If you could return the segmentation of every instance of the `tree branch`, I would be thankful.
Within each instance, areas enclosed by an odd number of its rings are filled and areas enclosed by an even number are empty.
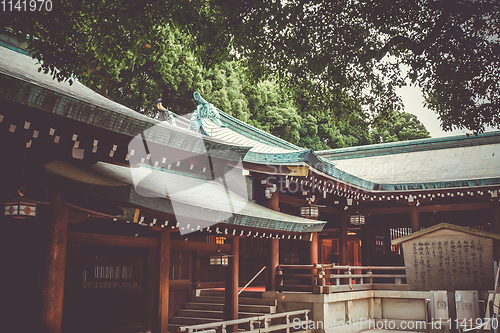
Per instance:
[[[442,34],[442,30],[446,23],[450,15],[450,10],[444,10],[440,16],[436,21],[436,23],[433,28],[427,36],[421,41],[417,42],[407,37],[403,36],[396,36],[392,38],[378,51],[372,50],[366,53],[369,58],[374,58],[379,62],[387,53],[391,48],[397,45],[405,45],[407,49],[411,50],[415,55],[419,55],[434,41]]]

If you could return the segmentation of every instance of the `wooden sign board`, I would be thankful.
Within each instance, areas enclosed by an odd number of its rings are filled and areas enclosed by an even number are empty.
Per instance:
[[[449,229],[440,229],[435,231],[404,241],[403,248],[407,279],[408,290],[492,290],[494,286],[493,269],[493,239]]]

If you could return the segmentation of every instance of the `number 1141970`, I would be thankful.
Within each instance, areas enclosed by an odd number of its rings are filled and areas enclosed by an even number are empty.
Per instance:
[[[27,11],[52,11],[53,6],[51,0],[10,0],[7,1],[5,0],[0,1],[2,11],[11,11],[9,12],[17,11],[21,12],[22,11],[26,12]]]

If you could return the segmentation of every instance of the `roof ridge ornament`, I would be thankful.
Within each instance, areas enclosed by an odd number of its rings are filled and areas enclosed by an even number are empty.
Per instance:
[[[220,119],[220,115],[218,110],[213,104],[209,103],[202,98],[199,92],[195,91],[193,95],[194,98],[198,103],[196,110],[193,113],[191,119],[190,129],[194,129],[192,127],[193,121],[198,121],[207,118],[211,120],[217,125],[221,127],[226,127],[222,123]]]

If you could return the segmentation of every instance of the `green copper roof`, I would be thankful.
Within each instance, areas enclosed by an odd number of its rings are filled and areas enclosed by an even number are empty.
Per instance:
[[[133,137],[144,132],[147,141],[197,154],[208,154],[226,159],[234,158],[234,154],[227,154],[223,152],[234,152],[246,162],[275,165],[308,165],[313,170],[351,185],[370,191],[399,191],[500,185],[499,157],[500,153],[500,132],[485,133],[476,137],[457,136],[449,138],[427,139],[315,152],[303,149],[242,122],[218,110],[221,127],[208,118],[199,122],[207,135],[201,135],[185,128],[169,125],[142,115],[102,96],[76,82],[71,86],[65,82],[57,82],[49,75],[38,73],[38,67],[32,58],[0,46],[0,98],[11,101],[117,133]]]
[[[54,80],[51,75],[38,72],[38,66],[35,59],[4,47],[0,47],[0,98],[12,101],[54,114],[132,137],[144,132],[150,128],[155,127],[155,129],[145,133],[151,134],[146,140],[166,146],[183,150],[198,154],[215,151],[231,150],[237,152],[242,158],[250,148],[232,144],[228,144],[215,138],[203,137],[186,129],[170,125],[145,116],[113,101],[95,92],[78,82],[71,84]]]
[[[472,135],[464,135],[436,138],[413,140],[361,146],[318,151],[318,155],[328,160],[335,160],[383,155],[388,155],[423,151],[477,146],[481,145],[496,144],[500,143],[500,131],[493,131],[480,134],[477,137]]]
[[[234,131],[251,139],[262,143],[271,146],[287,150],[291,150],[295,151],[299,150],[303,150],[303,148],[297,146],[275,136],[256,128],[241,121],[219,110],[221,122],[228,128]]]
[[[500,168],[498,168],[500,155],[500,132],[485,133],[477,137],[459,136],[444,138],[418,140],[329,150],[316,152],[295,147],[276,146],[258,130],[226,115],[217,109],[218,114],[223,126],[213,121],[210,117],[202,118],[200,124],[207,135],[218,138],[229,143],[243,145],[252,147],[245,157],[244,161],[260,164],[279,165],[308,165],[312,170],[367,191],[399,191],[488,186],[500,184]]]
[[[322,230],[326,222],[307,219],[278,212],[261,206],[245,199],[218,182],[201,179],[164,171],[149,174],[147,168],[137,171],[146,173],[150,178],[141,183],[151,194],[148,198],[139,187],[133,187],[134,181],[132,174],[133,169],[101,162],[95,165],[84,168],[80,168],[64,162],[51,162],[45,166],[49,172],[64,178],[68,189],[93,197],[107,199],[111,198],[161,212],[175,215],[178,222],[183,220],[179,217],[201,220],[211,224],[222,223],[241,226],[288,232],[316,232]]]

